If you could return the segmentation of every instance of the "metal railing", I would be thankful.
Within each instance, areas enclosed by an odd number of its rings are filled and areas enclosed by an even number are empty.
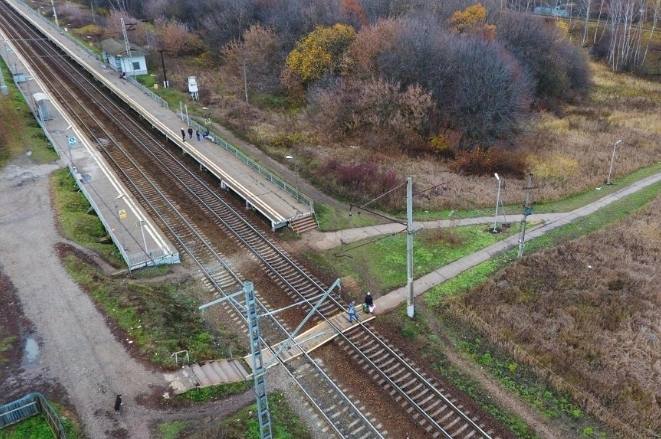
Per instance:
[[[213,135],[212,142],[222,147],[232,154],[243,163],[264,177],[271,183],[290,194],[299,202],[309,207],[314,213],[314,203],[312,199],[302,193],[299,189],[292,186],[268,169],[249,157],[239,149],[222,138],[217,132],[210,130]],[[36,17],[57,32],[65,36],[95,59],[101,59],[99,55],[86,46],[80,41],[65,32],[43,16],[27,5],[24,0],[18,0],[28,11],[28,13]],[[169,104],[162,98],[137,81],[134,77],[127,75],[125,79],[155,101],[162,107],[169,109]],[[191,124],[203,132],[209,129],[191,118]]]
[[[261,165],[256,161],[248,156],[236,147],[222,138],[216,131],[210,129],[206,126],[199,123],[191,116],[190,121],[191,127],[198,130],[203,133],[209,130],[210,136],[208,140],[222,147],[236,157],[240,161],[267,179],[271,183],[290,194],[299,202],[309,207],[314,213],[314,203],[312,199],[302,193],[299,189],[292,186],[268,169]],[[183,118],[185,121],[185,116],[179,114]]]
[[[126,76],[125,79],[133,85],[139,89],[145,94],[155,101],[162,107],[168,109],[170,108],[168,102],[139,82],[132,76]]]
[[[53,23],[41,14],[36,11],[25,2],[25,0],[16,0],[17,2],[22,4],[25,10],[27,10],[29,14],[38,19],[51,28],[55,31],[65,36],[72,42],[85,51],[91,56],[96,59],[101,59],[101,55],[97,52],[94,51],[87,46],[81,41],[74,37],[70,35],[68,31],[64,31],[64,28],[59,28]]]
[[[39,393],[31,393],[19,399],[9,403],[0,406],[0,429],[13,425],[36,415],[43,414],[55,437],[59,439],[66,439],[66,433],[58,414],[43,395]]]

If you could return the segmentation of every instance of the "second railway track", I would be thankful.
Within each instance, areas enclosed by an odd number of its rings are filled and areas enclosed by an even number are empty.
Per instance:
[[[109,130],[89,130],[90,136],[96,139],[102,151],[114,165],[134,194],[143,201],[165,226],[178,242],[206,271],[210,263],[225,265],[226,261],[217,259],[218,251],[199,239],[201,235],[194,223],[179,211],[179,206],[168,199],[152,180],[157,176],[148,174],[131,154],[131,148],[139,148],[138,155],[151,160],[149,165],[171,181],[215,223],[238,244],[247,250],[273,280],[295,301],[302,301],[305,308],[311,309],[313,299],[325,291],[327,287],[240,212],[179,157],[173,148],[140,122],[136,113],[112,98],[71,60],[48,42],[21,17],[0,0],[0,10],[6,32],[14,32],[15,38],[24,40],[21,44],[24,50],[33,50],[33,62],[42,63],[42,74],[52,68],[46,64],[56,64],[62,76],[69,74],[68,80],[75,83],[72,94],[80,100],[85,100],[106,116],[102,119],[79,102],[79,118],[82,111],[100,127],[109,124],[122,131],[123,139],[129,139],[132,147],[121,147],[122,141],[110,138]],[[493,433],[475,414],[468,413],[457,400],[436,380],[423,372],[370,325],[362,324],[346,333],[338,335],[339,344],[355,362],[366,370],[368,375],[391,396],[394,402],[403,406],[415,422],[432,437],[461,438],[492,437]],[[340,296],[334,294],[321,307],[316,317],[318,322],[345,310],[346,305]],[[239,280],[235,275],[217,276],[207,273],[215,287],[224,292],[233,292]],[[225,267],[232,274],[231,267]]]

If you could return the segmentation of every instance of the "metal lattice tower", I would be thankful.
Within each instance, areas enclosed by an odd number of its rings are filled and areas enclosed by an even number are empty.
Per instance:
[[[254,390],[256,395],[257,413],[260,429],[260,437],[263,439],[272,439],[270,414],[268,404],[265,377],[265,371],[262,358],[261,343],[261,337],[259,327],[253,283],[246,280],[243,285],[243,291],[245,295],[245,303],[248,326],[254,382]]]

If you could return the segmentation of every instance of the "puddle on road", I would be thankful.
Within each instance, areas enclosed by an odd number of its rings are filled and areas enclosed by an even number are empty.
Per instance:
[[[23,360],[24,364],[29,365],[35,362],[38,358],[40,353],[40,349],[36,339],[30,336],[26,338],[25,342],[24,351],[24,358]]]

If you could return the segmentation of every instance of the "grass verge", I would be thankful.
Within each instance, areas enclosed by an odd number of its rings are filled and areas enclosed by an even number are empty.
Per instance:
[[[243,393],[252,387],[252,381],[244,381],[242,382],[223,384],[201,388],[195,388],[188,391],[175,397],[176,399],[181,401],[202,402],[207,402],[222,399],[232,395]]]
[[[186,430],[190,423],[189,421],[171,421],[169,422],[164,422],[158,426],[158,432],[160,436],[160,439],[177,439],[184,430]]]
[[[319,253],[307,253],[306,257],[319,266],[333,273],[337,273],[342,277],[349,277],[359,284],[363,291],[368,290],[379,293],[389,291],[406,283],[406,238],[404,234],[400,234],[361,241]],[[501,234],[491,234],[488,225],[479,225],[465,226],[448,229],[422,230],[416,234],[414,246],[414,271],[417,278],[440,267],[492,244],[518,231],[520,225],[514,224]]]
[[[119,331],[118,336],[129,350],[137,349],[140,356],[157,365],[169,367],[174,366],[171,353],[182,350],[188,350],[192,362],[228,357],[230,351],[241,352],[241,347],[236,336],[222,329],[212,330],[205,322],[197,309],[197,304],[191,297],[196,285],[184,282],[159,284],[155,283],[143,283],[127,279],[110,278],[102,274],[93,266],[80,258],[71,251],[60,247],[60,253],[65,267],[72,278],[88,292],[102,312],[109,317]]]
[[[599,186],[598,191],[596,188],[573,194],[561,199],[547,202],[535,203],[533,206],[535,213],[551,213],[568,212],[595,201],[607,195],[623,188],[639,180],[661,172],[661,162],[653,165],[639,169],[629,174],[613,180],[615,184]],[[456,210],[448,209],[415,211],[414,214],[416,221],[429,221],[442,219],[465,218],[488,216],[494,215],[494,207],[464,210]],[[521,214],[521,205],[508,205],[503,208],[509,214]],[[399,213],[398,217],[404,217],[404,213]]]
[[[611,204],[586,217],[582,218],[571,223],[553,230],[542,236],[526,242],[526,254],[555,245],[561,242],[577,238],[597,230],[622,219],[645,206],[661,191],[661,183],[656,183]],[[449,280],[430,289],[424,296],[424,300],[428,305],[433,306],[440,304],[445,297],[463,293],[479,285],[488,279],[491,275],[516,259],[517,250],[514,249],[503,253],[468,270]]]
[[[55,151],[50,145],[41,128],[38,124],[19,90],[14,83],[11,74],[4,61],[0,58],[0,71],[8,88],[8,96],[0,95],[0,167],[4,166],[7,162],[31,150],[30,159],[37,163],[46,163],[56,160],[58,157]]]
[[[380,222],[368,214],[364,214],[357,212],[350,216],[347,211],[341,211],[331,206],[320,203],[315,203],[315,211],[319,225],[319,230],[324,232],[329,231],[333,231],[350,228],[362,227],[374,225]]]
[[[123,266],[124,262],[117,248],[108,235],[103,225],[85,197],[79,190],[73,178],[67,169],[62,169],[53,173],[50,178],[53,203],[60,230],[65,237],[99,254],[115,267]]]
[[[4,429],[0,430],[0,439],[52,439],[55,437],[45,417],[41,414],[29,418]],[[83,436],[80,435],[79,427],[69,418],[60,414],[60,419],[65,430],[68,439],[76,439]]]
[[[412,347],[422,354],[423,360],[433,368],[435,372],[472,398],[477,404],[510,431],[516,438],[529,439],[538,437],[535,432],[521,416],[502,406],[485,390],[484,386],[461,367],[449,359],[446,351],[451,350],[457,352],[464,358],[472,362],[479,369],[486,372],[504,389],[527,403],[545,419],[551,422],[567,437],[604,437],[605,433],[599,423],[584,413],[569,395],[559,393],[536,378],[533,372],[526,367],[510,359],[500,351],[485,342],[471,329],[457,323],[448,315],[424,306],[419,308],[415,321],[407,317],[403,307],[387,317],[389,322],[404,337],[410,340]]]
[[[272,434],[274,439],[304,439],[311,438],[311,435],[307,428],[291,409],[287,403],[283,394],[278,391],[269,395],[268,399],[272,425]],[[259,426],[255,415],[256,405],[252,404],[222,422],[221,429],[226,439],[260,439]]]

